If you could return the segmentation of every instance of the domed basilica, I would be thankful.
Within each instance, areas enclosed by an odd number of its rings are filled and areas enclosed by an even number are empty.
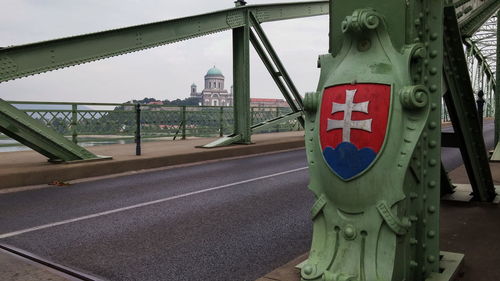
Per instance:
[[[213,68],[209,69],[207,73],[204,78],[205,82],[204,88],[202,92],[198,93],[196,84],[193,83],[191,86],[191,92],[189,96],[199,98],[199,104],[206,106],[233,106],[233,96],[232,91],[228,92],[224,87],[224,80],[225,78],[221,71],[214,66]]]

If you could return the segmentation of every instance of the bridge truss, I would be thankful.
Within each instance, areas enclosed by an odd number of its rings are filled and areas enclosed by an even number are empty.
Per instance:
[[[274,125],[285,120],[297,118],[303,124],[303,106],[302,98],[260,24],[267,22],[328,14],[334,7],[329,5],[329,1],[321,1],[258,5],[245,5],[243,1],[237,1],[235,8],[182,18],[23,45],[0,49],[0,82],[6,81],[142,50],[227,30],[232,30],[233,38],[234,118],[235,122],[233,133],[205,146],[207,148],[237,143],[251,143],[251,131]],[[446,86],[443,90],[445,104],[455,130],[454,134],[443,134],[442,146],[460,147],[476,196],[481,200],[492,200],[494,192],[482,135],[477,125],[480,121],[474,104],[479,90],[485,91],[487,116],[500,113],[496,109],[498,95],[492,95],[499,83],[494,79],[498,62],[498,20],[494,13],[500,6],[500,2],[495,0],[452,0],[445,9],[445,47],[448,51],[444,58]],[[30,118],[4,101],[0,100],[0,131],[56,161],[87,160],[100,158]],[[292,109],[291,113],[251,126],[250,119],[249,52],[250,44],[254,47],[270,74]],[[441,183],[445,192],[452,192],[452,187],[444,176]],[[329,49],[335,48],[339,44],[332,35]],[[500,126],[495,126],[497,139]]]

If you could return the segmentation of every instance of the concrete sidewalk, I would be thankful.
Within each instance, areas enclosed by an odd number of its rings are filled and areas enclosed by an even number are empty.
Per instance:
[[[48,280],[55,281],[76,280],[65,274],[58,272],[47,267],[24,258],[15,255],[0,248],[0,276],[1,280],[18,281],[35,281]]]
[[[95,146],[87,149],[99,155],[112,156],[113,160],[108,160],[63,164],[55,164],[47,162],[47,158],[33,151],[11,152],[0,153],[0,189],[21,186],[46,184],[56,181],[64,181],[108,175],[132,171],[155,168],[240,156],[304,147],[304,131],[291,132],[260,134],[252,135],[253,145],[235,145],[219,148],[205,149],[196,147],[210,142],[218,138],[205,138],[171,141],[147,142],[142,144],[142,156],[135,156],[135,144]]]

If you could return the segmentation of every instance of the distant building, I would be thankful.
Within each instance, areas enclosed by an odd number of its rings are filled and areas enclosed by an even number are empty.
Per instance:
[[[150,101],[152,102],[148,102],[147,105],[163,105],[163,102],[161,101]]]
[[[261,98],[251,98],[250,101],[250,106],[253,107],[289,107],[288,103],[285,100],[281,99]]]
[[[225,78],[221,71],[214,66],[213,68],[209,69],[207,73],[204,78],[205,82],[204,88],[202,92],[197,92],[197,85],[193,83],[191,87],[190,97],[195,97],[199,99],[199,104],[206,106],[233,106],[233,98],[232,89],[229,93],[224,87],[224,82]]]

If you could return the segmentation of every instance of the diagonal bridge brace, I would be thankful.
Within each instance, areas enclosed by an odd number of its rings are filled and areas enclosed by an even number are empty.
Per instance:
[[[444,100],[448,109],[454,130],[454,135],[457,140],[473,191],[475,199],[479,201],[493,201],[496,195],[487,156],[487,153],[482,132],[479,125],[480,121],[475,105],[473,90],[469,76],[460,33],[460,29],[456,18],[455,9],[452,7],[445,7],[445,28],[444,45],[446,52],[444,58],[444,73],[447,89],[444,95]]]
[[[251,126],[251,131],[256,131],[296,118],[301,125],[304,126],[303,109],[304,109],[303,100],[296,87],[261,26],[258,18],[251,10],[248,14],[248,38],[254,48],[271,76],[291,108],[292,113],[280,116],[264,122]],[[201,147],[206,148],[211,148],[229,145],[235,143],[242,143],[243,137],[241,134],[235,133],[212,142]],[[247,110],[247,108],[240,107],[241,110]],[[253,27],[253,31],[250,27]]]
[[[85,160],[109,159],[109,157],[98,156],[77,145],[52,129],[30,117],[22,111],[14,107],[4,100],[0,99],[0,132],[40,153],[49,158],[49,162],[69,162]]]
[[[233,30],[234,40],[237,50],[233,52],[233,60],[237,57],[235,64],[235,104],[246,112],[235,112],[235,134],[240,136],[232,137],[230,143],[237,142],[250,143],[249,92],[248,75],[248,49],[249,13],[259,23],[329,14],[329,0],[290,3],[279,3],[243,6],[239,5],[234,8],[181,18],[127,27],[58,39],[4,48],[0,48],[0,83],[11,80],[58,69],[77,65],[172,43],[227,30]],[[296,101],[301,106],[297,107],[292,107],[293,99],[288,96],[287,100],[291,105],[294,112],[300,111],[302,107],[300,97],[296,90],[291,89]],[[14,138],[35,147],[35,142],[44,142],[44,140],[35,141],[36,132],[31,132],[33,140],[24,140],[19,134]],[[46,149],[36,148],[38,152],[42,151],[54,159],[54,153],[48,153]],[[288,76],[285,71],[277,70],[281,75]],[[284,80],[286,84],[291,85],[289,81]],[[236,96],[240,97],[236,104]],[[27,124],[34,120],[26,120]],[[10,136],[16,134],[10,131]],[[24,126],[27,130],[31,126]]]

